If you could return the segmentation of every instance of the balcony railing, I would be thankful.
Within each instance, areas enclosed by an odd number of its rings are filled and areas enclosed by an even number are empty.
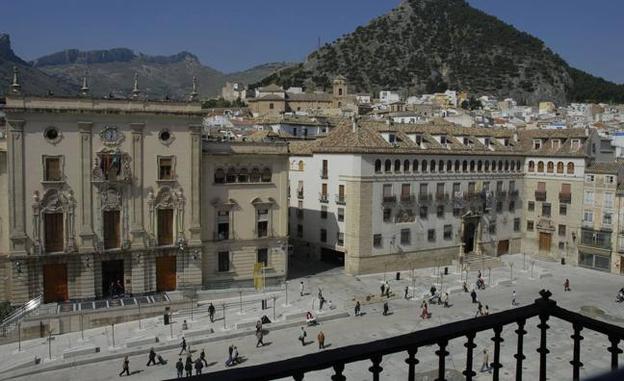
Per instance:
[[[401,194],[400,196],[400,200],[402,203],[406,203],[409,204],[414,203],[415,199],[415,196],[412,194]]]
[[[564,192],[560,192],[559,195],[559,200],[561,203],[565,203],[570,204],[571,202],[571,193]]]
[[[325,170],[321,169],[320,174],[321,179],[327,179],[328,177],[328,172],[325,168]]]
[[[328,198],[328,194],[324,193],[320,193],[319,196],[319,201],[322,203],[327,203],[329,202]]]
[[[434,352],[437,357],[437,380],[446,380],[446,360],[450,353],[447,351],[451,340],[465,340],[465,369],[463,373],[467,380],[472,380],[476,376],[475,367],[475,339],[478,333],[491,331],[493,344],[492,379],[496,381],[503,379],[523,380],[524,367],[531,366],[538,371],[537,381],[547,381],[548,353],[548,341],[549,319],[556,318],[571,323],[571,343],[573,348],[570,352],[570,370],[571,380],[580,380],[582,330],[589,330],[605,336],[609,344],[605,351],[609,360],[605,361],[605,371],[610,366],[612,372],[617,372],[619,356],[622,351],[619,346],[624,337],[624,327],[600,321],[560,307],[551,298],[550,291],[542,290],[538,299],[528,305],[485,316],[433,327],[415,332],[381,340],[321,351],[311,354],[270,363],[215,372],[194,377],[199,380],[228,381],[273,380],[288,378],[298,381],[302,381],[307,373],[327,369],[331,370],[334,374],[330,379],[345,381],[345,365],[356,366],[364,366],[371,373],[370,377],[358,377],[379,381],[383,370],[380,365],[384,357],[397,353],[406,353],[407,380],[415,381],[417,368],[419,361],[415,356],[423,351],[435,350],[427,347],[434,346],[438,348]],[[530,364],[525,363],[525,336],[534,324],[527,324],[528,319],[539,318],[538,331],[538,357],[534,363]],[[516,335],[514,359],[503,365],[511,373],[507,376],[501,375],[501,344],[504,340],[503,335]],[[373,365],[354,364],[366,360],[370,361]],[[615,373],[608,380],[621,380]],[[562,356],[561,351],[550,355]],[[391,366],[399,366],[397,362]],[[458,357],[454,355],[455,363]]]
[[[535,197],[536,201],[546,201],[547,196],[547,192],[545,191],[540,191],[536,190],[535,193]]]
[[[519,196],[519,191],[514,189],[515,190],[510,190],[509,192],[509,196],[515,198]]]
[[[297,193],[297,198],[300,199],[304,199],[304,191],[302,190],[298,190]]]
[[[428,193],[419,193],[418,198],[419,203],[427,203],[431,202],[433,198],[432,194]]]
[[[435,196],[436,201],[441,202],[445,202],[449,201],[450,195],[446,193],[436,193]]]
[[[500,191],[496,191],[496,198],[500,200],[502,200],[506,198],[507,196],[507,191],[501,190]]]
[[[336,204],[343,205],[347,204],[346,203],[346,196],[343,194],[336,194],[335,196],[335,200]]]
[[[396,195],[385,195],[381,197],[383,198],[382,199],[383,203],[396,203],[397,198]]]

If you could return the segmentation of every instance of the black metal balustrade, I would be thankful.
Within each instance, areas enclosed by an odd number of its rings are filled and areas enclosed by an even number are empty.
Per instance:
[[[557,306],[549,291],[542,290],[538,299],[532,304],[478,318],[455,322],[382,340],[338,348],[276,362],[210,373],[193,377],[193,379],[204,379],[214,381],[265,381],[291,377],[296,381],[302,381],[306,373],[333,368],[332,381],[347,381],[343,374],[346,364],[369,360],[373,364],[368,368],[372,380],[378,381],[383,370],[381,363],[384,356],[407,351],[408,381],[416,380],[416,368],[419,363],[416,355],[420,349],[429,346],[435,346],[438,359],[437,381],[445,381],[446,358],[450,353],[446,350],[450,340],[466,337],[466,367],[463,373],[467,381],[472,381],[476,374],[473,365],[475,344],[474,340],[478,332],[492,331],[494,347],[492,367],[492,380],[497,381],[501,379],[500,370],[503,366],[501,362],[501,347],[503,326],[514,325],[518,328],[513,331],[517,336],[515,363],[515,380],[519,381],[523,380],[524,340],[527,319],[538,317],[539,335],[538,360],[539,381],[546,381],[549,349],[547,343],[548,322],[550,318],[557,318],[572,324],[573,351],[571,355],[571,368],[572,380],[579,380],[582,363],[580,358],[581,332],[585,329],[605,335],[610,344],[607,350],[610,355],[610,367],[613,374],[599,380],[610,381],[621,380],[621,372],[617,374],[618,358],[622,351],[619,347],[620,341],[624,340],[624,328],[584,316]]]

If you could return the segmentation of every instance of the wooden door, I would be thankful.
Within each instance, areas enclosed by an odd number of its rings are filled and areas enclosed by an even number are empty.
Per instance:
[[[156,258],[156,273],[157,291],[172,291],[176,289],[176,256],[164,256]]]
[[[44,303],[57,302],[63,302],[68,299],[67,268],[65,264],[44,264],[43,269],[44,297]]]
[[[158,227],[157,225],[158,232],[158,237],[157,237],[159,245],[173,245],[173,209],[158,209]]]
[[[120,248],[120,211],[104,211],[103,215],[104,231],[104,249]]]
[[[549,233],[540,232],[539,235],[539,250],[541,251],[545,251],[549,252],[551,248],[551,234]]]
[[[44,244],[46,252],[62,252],[64,249],[64,244],[63,213],[44,213]]]
[[[497,255],[509,254],[509,240],[503,240],[498,242]]]

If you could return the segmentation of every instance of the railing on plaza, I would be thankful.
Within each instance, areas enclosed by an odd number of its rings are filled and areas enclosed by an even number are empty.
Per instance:
[[[0,336],[7,336],[8,333],[17,326],[18,323],[31,312],[40,306],[43,300],[43,296],[40,295],[25,303],[13,311],[4,319],[0,323]]]
[[[548,358],[548,320],[552,317],[571,323],[573,332],[573,350],[570,355],[571,375],[572,380],[579,380],[582,364],[580,354],[582,337],[580,332],[585,329],[605,335],[611,345],[606,349],[610,356],[610,369],[615,372],[618,367],[618,357],[622,350],[617,346],[624,337],[624,328],[584,316],[557,306],[549,291],[542,290],[538,299],[532,304],[483,317],[451,323],[391,338],[333,349],[303,356],[265,364],[216,372],[194,377],[213,381],[254,381],[273,380],[292,377],[296,381],[302,381],[306,373],[329,369],[333,370],[332,381],[345,381],[345,365],[368,360],[373,364],[367,369],[371,374],[370,378],[375,381],[379,381],[383,370],[381,363],[384,356],[407,351],[406,361],[409,381],[415,381],[418,361],[416,355],[420,349],[429,346],[437,346],[435,353],[438,358],[437,372],[439,381],[445,381],[446,359],[449,354],[447,348],[450,340],[465,338],[466,360],[463,374],[468,381],[473,380],[476,375],[474,364],[475,337],[478,332],[492,331],[494,347],[492,367],[492,380],[496,381],[501,380],[501,344],[504,340],[501,336],[504,326],[516,325],[517,341],[513,363],[515,363],[514,380],[522,381],[523,375],[523,363],[525,359],[524,336],[528,333],[525,329],[527,320],[537,316],[539,333],[538,362],[535,366],[538,370],[538,381],[547,380]],[[605,380],[617,380],[618,375]]]

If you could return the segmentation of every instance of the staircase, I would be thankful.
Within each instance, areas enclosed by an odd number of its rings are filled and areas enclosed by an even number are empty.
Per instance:
[[[21,306],[15,310],[6,318],[0,323],[0,337],[6,337],[13,330],[14,330],[23,319],[35,310],[41,305],[42,301],[42,295],[39,296],[25,303]]]
[[[503,267],[504,265],[500,259],[501,258],[489,256],[484,254],[478,255],[472,252],[465,255],[464,259],[464,263],[467,269],[471,271],[475,271],[483,269]]]

